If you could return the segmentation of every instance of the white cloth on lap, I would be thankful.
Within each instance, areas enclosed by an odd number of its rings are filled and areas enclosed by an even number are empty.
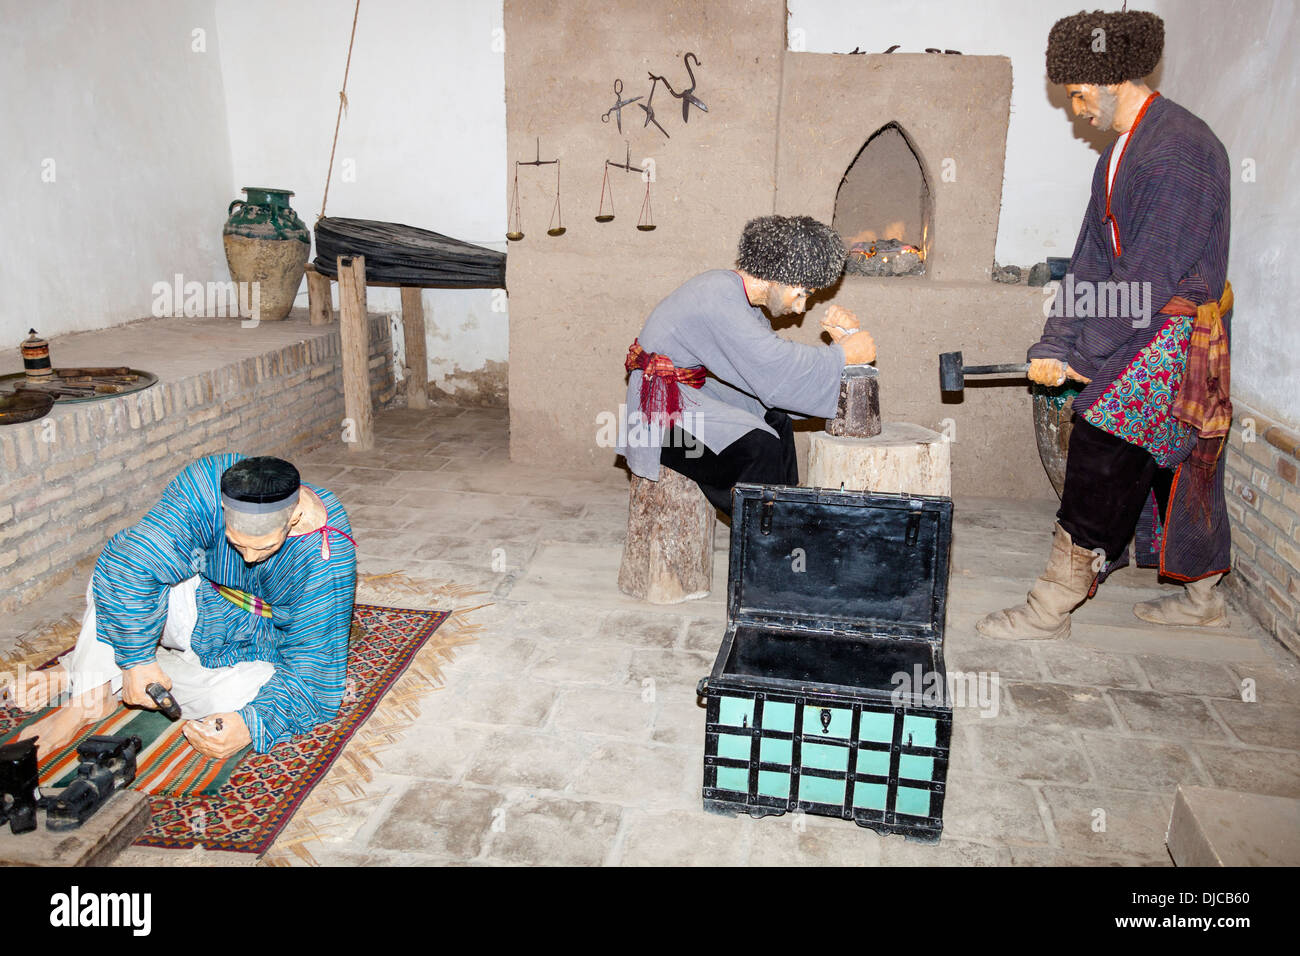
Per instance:
[[[265,661],[250,661],[219,668],[205,668],[190,647],[190,639],[197,620],[196,592],[201,578],[196,576],[169,588],[168,612],[155,661],[173,681],[171,692],[186,719],[200,719],[212,714],[236,712],[252,701],[260,689],[274,675],[274,665]],[[116,665],[112,646],[98,639],[92,590],[87,588],[87,609],[76,646],[60,660],[71,675],[71,689],[74,697],[110,681],[115,694],[121,692],[122,672]]]

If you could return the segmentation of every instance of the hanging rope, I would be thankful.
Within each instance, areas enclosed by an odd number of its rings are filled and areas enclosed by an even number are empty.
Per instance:
[[[340,102],[336,122],[321,210],[317,220],[324,218],[330,182],[332,178],[332,170],[342,117],[347,107],[347,99],[346,92],[356,27],[359,11],[360,0],[356,0],[356,3],[342,88],[339,93]]]

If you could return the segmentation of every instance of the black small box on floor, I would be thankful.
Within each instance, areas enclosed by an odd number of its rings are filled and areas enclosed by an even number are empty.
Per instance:
[[[940,838],[953,715],[942,654],[951,542],[952,502],[946,497],[879,494],[741,484],[735,488],[730,552],[727,628],[712,673],[699,684],[707,705],[703,795],[705,810],[761,816],[797,811],[849,819],[862,826],[931,843]]]

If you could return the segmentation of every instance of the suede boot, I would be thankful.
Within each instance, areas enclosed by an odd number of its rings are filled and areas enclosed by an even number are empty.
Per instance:
[[[1224,598],[1214,587],[1223,575],[1219,574],[1185,584],[1183,591],[1161,598],[1139,603],[1134,606],[1134,613],[1138,618],[1151,623],[1173,626],[1227,627],[1228,623]]]
[[[1033,584],[1023,605],[994,612],[981,619],[975,627],[983,636],[1011,640],[1045,640],[1066,638],[1070,632],[1070,612],[1085,600],[1096,574],[1094,567],[1097,557],[1094,552],[1073,544],[1070,534],[1056,523],[1051,555],[1045,572]]]

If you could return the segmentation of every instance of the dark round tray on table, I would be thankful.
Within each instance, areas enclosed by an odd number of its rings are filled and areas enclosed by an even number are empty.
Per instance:
[[[128,368],[125,375],[101,376],[90,376],[91,382],[65,382],[57,373],[39,384],[57,387],[63,385],[69,388],[84,388],[98,384],[112,386],[115,391],[98,391],[94,394],[76,395],[61,394],[57,395],[33,390],[17,390],[16,386],[32,383],[23,371],[0,376],[0,425],[11,424],[39,419],[50,412],[55,405],[87,402],[116,397],[145,390],[158,382],[157,376],[147,371]]]

